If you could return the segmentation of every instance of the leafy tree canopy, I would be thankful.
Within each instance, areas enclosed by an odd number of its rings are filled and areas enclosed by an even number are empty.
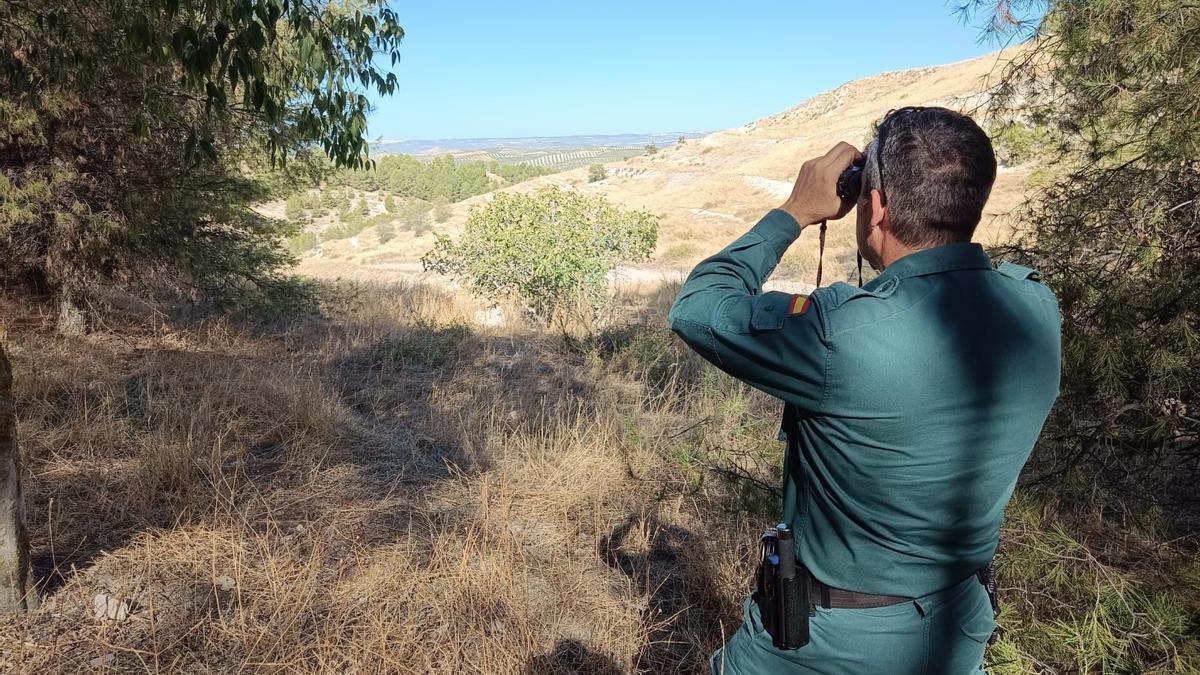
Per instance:
[[[1002,79],[995,102],[1003,113],[1035,120],[1057,146],[1049,154],[1059,159],[1047,171],[1058,178],[1030,201],[1024,238],[1005,252],[1039,268],[1060,299],[1064,331],[1064,384],[1051,439],[1041,450],[1059,472],[1099,467],[1098,475],[1138,489],[1140,496],[1196,504],[1194,491],[1164,487],[1163,481],[1195,476],[1200,451],[1200,291],[1200,91],[1200,5],[1186,0],[1058,0],[1050,2],[995,2],[969,2],[966,11],[981,14],[999,36],[1032,37]]]
[[[451,203],[491,191],[499,186],[509,185],[550,173],[549,169],[523,164],[505,164],[478,161],[458,162],[449,154],[426,162],[408,155],[385,155],[374,162],[374,170],[344,170],[335,172],[326,179],[329,185],[346,186],[366,191],[388,191],[400,197],[421,199],[427,201],[444,200]]]
[[[138,137],[145,137],[164,111],[153,103],[160,97],[183,96],[202,104],[191,119],[171,119],[188,127],[185,153],[190,160],[197,151],[214,160],[219,145],[214,125],[231,118],[252,118],[261,125],[271,159],[281,159],[305,144],[317,143],[338,166],[367,166],[367,90],[387,95],[396,91],[396,77],[379,64],[397,64],[403,31],[394,12],[381,0],[334,2],[295,0],[106,0],[84,3],[45,3],[38,0],[13,0],[0,5],[0,23],[5,29],[0,61],[6,96],[37,102],[49,92],[80,93],[100,85],[115,72],[138,71],[148,78],[139,92],[145,99],[126,121]]]
[[[381,64],[396,62],[403,32],[384,0],[325,1],[273,0],[113,0],[53,3],[36,0],[7,0],[0,6],[0,211],[0,275],[49,291],[66,305],[85,303],[97,283],[118,283],[141,289],[171,286],[193,297],[243,299],[273,295],[290,284],[280,272],[292,258],[279,244],[290,228],[254,212],[249,205],[284,188],[287,176],[310,168],[312,151],[323,150],[336,166],[367,167],[366,122],[369,89],[385,95],[394,92],[397,80]],[[287,174],[269,171],[290,156],[306,160],[291,163]]]

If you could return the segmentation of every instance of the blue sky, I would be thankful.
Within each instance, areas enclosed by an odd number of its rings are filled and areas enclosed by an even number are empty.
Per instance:
[[[370,121],[372,138],[409,139],[710,131],[736,126],[779,111],[847,81],[882,72],[960,60],[992,51],[996,46],[979,42],[977,29],[963,25],[945,0],[733,2],[662,0],[435,2],[392,2],[406,30],[402,60],[394,67],[401,86],[393,97],[380,99]]]

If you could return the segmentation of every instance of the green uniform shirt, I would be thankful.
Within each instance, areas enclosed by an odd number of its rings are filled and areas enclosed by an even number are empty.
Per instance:
[[[1005,263],[997,271],[980,245],[967,243],[922,250],[898,260],[862,289],[841,282],[818,289],[808,298],[761,290],[764,282],[800,231],[789,214],[776,209],[724,250],[698,265],[686,282],[670,314],[671,329],[717,368],[785,401],[784,427],[788,440],[784,471],[784,519],[796,529],[800,557],[816,577],[827,585],[860,592],[919,597],[955,584],[986,564],[994,553],[1004,509],[1059,390],[1060,320],[1055,298],[1030,269]]]

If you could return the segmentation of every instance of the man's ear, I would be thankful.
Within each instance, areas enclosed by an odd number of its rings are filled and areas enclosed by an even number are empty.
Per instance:
[[[869,197],[871,205],[870,214],[870,227],[875,228],[887,225],[888,221],[887,207],[883,202],[882,193],[877,189],[871,189]]]

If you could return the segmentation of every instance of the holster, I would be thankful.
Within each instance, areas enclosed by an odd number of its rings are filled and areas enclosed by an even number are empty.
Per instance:
[[[987,593],[993,612],[993,616],[998,619],[1001,612],[998,593],[998,586],[994,560],[992,560],[984,567],[977,572],[978,579],[985,589]],[[1002,631],[999,625],[997,624],[988,640],[989,645],[993,644],[998,640],[1001,635]]]
[[[795,557],[795,543],[786,524],[764,531],[761,541],[760,561],[756,577],[756,587],[753,598],[759,607],[764,628],[772,638],[775,647],[784,650],[799,649],[809,643],[809,619],[813,612],[810,590],[810,573]]]

